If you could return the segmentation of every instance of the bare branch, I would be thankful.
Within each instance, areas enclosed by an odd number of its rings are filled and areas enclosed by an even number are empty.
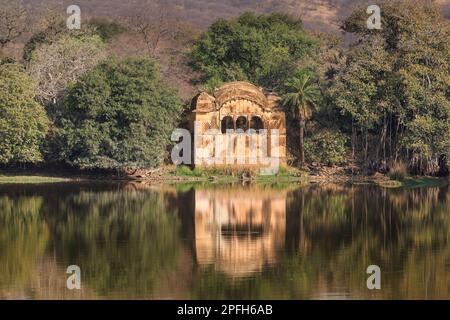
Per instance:
[[[162,40],[171,36],[172,33],[170,24],[168,18],[168,9],[161,4],[154,1],[147,1],[140,9],[139,11],[127,19],[127,23],[131,29],[140,35],[146,47],[148,54],[152,56],[156,55]]]

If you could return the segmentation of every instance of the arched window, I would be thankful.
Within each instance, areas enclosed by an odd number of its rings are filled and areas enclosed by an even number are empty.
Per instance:
[[[232,117],[230,116],[225,116],[221,121],[221,131],[224,135],[226,132],[226,130],[234,130],[234,122]]]
[[[248,128],[248,122],[246,117],[245,116],[241,116],[237,118],[236,123],[236,128],[237,130],[240,129],[244,131],[246,131]]]
[[[262,121],[260,117],[256,116],[253,116],[251,119],[250,124],[250,128],[258,131],[264,129],[263,121]]]

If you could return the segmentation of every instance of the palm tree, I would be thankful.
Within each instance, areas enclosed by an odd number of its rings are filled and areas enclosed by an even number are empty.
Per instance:
[[[316,108],[318,102],[319,92],[317,85],[311,81],[311,74],[303,72],[292,78],[285,83],[287,93],[283,95],[282,103],[286,111],[290,111],[295,119],[299,120],[300,136],[300,160],[302,166],[305,162],[304,147],[304,134],[307,121],[311,118],[313,110]]]

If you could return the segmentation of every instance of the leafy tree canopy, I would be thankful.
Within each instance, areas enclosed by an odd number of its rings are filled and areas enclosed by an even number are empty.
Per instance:
[[[213,87],[223,82],[239,80],[247,80],[259,85],[272,89],[279,87],[296,71],[298,61],[312,52],[317,40],[306,32],[302,26],[302,22],[284,14],[258,15],[251,13],[245,13],[237,18],[226,20],[220,19],[210,27],[196,43],[191,52],[192,67],[202,75],[200,81],[209,87]]]
[[[153,60],[141,58],[121,60],[108,60],[100,64],[81,79],[70,91],[66,100],[66,106],[61,121],[65,135],[65,146],[62,152],[62,158],[74,165],[84,168],[145,168],[159,166],[164,158],[166,147],[170,141],[170,135],[182,110],[182,104],[176,92],[160,79],[157,66]]]
[[[35,90],[35,85],[20,65],[8,63],[0,64],[0,164],[36,163],[42,160],[42,156],[40,148],[48,130],[49,121],[46,115],[45,109],[34,100]]]
[[[350,48],[346,59],[333,81],[330,91],[334,105],[345,115],[350,117],[358,130],[364,133],[365,157],[367,161],[372,150],[372,160],[376,161],[382,158],[386,161],[396,159],[400,153],[417,173],[437,173],[450,163],[450,116],[449,63],[450,31],[437,6],[400,1],[391,1],[381,4],[383,21],[381,30],[370,30],[365,27],[365,8],[358,9],[346,20],[343,27],[345,31],[354,32],[358,37],[358,41]],[[369,147],[371,139],[378,142],[374,151]]]
[[[82,38],[93,36],[98,36],[103,42],[108,42],[116,37],[126,31],[126,28],[120,24],[106,19],[97,18],[93,18],[84,23],[83,22],[81,29],[67,29],[66,22],[64,19],[56,19],[50,22],[46,28],[34,34],[27,42],[24,47],[23,54],[23,59],[27,62],[31,60],[33,52],[42,45],[49,45],[63,37]]]

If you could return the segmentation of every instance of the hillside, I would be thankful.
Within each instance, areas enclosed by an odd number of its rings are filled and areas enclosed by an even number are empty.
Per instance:
[[[247,11],[260,13],[285,12],[302,19],[306,28],[315,31],[332,33],[342,37],[345,45],[351,41],[351,36],[343,33],[340,29],[341,23],[350,13],[355,5],[366,2],[372,5],[373,1],[361,0],[131,0],[127,1],[119,0],[23,0],[23,3],[36,10],[38,16],[49,9],[54,12],[58,12],[64,15],[68,6],[75,3],[81,7],[83,20],[89,17],[101,17],[127,24],[131,21],[136,20],[136,16],[143,15],[157,26],[159,14],[165,12],[164,27],[182,35],[177,37],[161,37],[157,49],[154,53],[158,56],[163,74],[174,86],[178,87],[183,98],[188,99],[198,90],[189,81],[192,75],[183,58],[187,49],[195,38],[212,23],[220,18],[229,18]],[[109,52],[119,56],[136,56],[148,52],[139,35],[127,33],[114,40],[109,47]],[[7,54],[21,60],[23,44],[34,31],[30,31],[19,40],[3,49]],[[450,0],[434,0],[441,5],[445,16],[450,18]]]
[[[291,14],[302,18],[307,28],[321,31],[338,32],[340,20],[349,14],[353,5],[365,2],[365,0],[159,0],[132,0],[128,1],[118,0],[77,0],[76,2],[87,15],[106,16],[111,18],[130,15],[138,11],[146,3],[159,3],[164,6],[172,18],[191,23],[203,29],[219,18],[235,16],[246,11],[253,11],[261,13],[267,13],[275,11],[287,12]],[[75,1],[71,0],[64,0],[60,1],[50,0],[25,0],[24,2],[36,6],[45,6],[49,4],[60,6],[62,10]],[[435,0],[442,5],[445,16],[450,17],[450,0]]]

